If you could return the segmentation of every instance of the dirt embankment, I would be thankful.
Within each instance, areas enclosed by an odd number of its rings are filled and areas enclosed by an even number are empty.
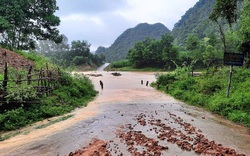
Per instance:
[[[8,64],[8,66],[10,66],[16,69],[27,68],[31,65],[33,65],[35,64],[31,61],[20,55],[15,52],[2,48],[0,48],[0,68],[1,70],[4,65],[5,60]]]

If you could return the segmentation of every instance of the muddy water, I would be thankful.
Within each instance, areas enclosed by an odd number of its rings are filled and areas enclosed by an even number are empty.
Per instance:
[[[151,138],[157,139],[155,133],[148,130],[153,128],[149,125],[143,126],[137,124],[135,117],[142,113],[146,114],[147,118],[154,115],[154,118],[163,120],[170,117],[169,113],[177,115],[186,122],[190,123],[196,128],[201,130],[204,135],[209,139],[221,144],[226,147],[233,148],[239,153],[250,155],[250,133],[243,127],[232,123],[201,109],[187,105],[146,85],[147,80],[150,83],[155,80],[155,73],[144,73],[121,72],[122,76],[114,76],[109,72],[98,71],[92,72],[86,72],[81,74],[103,74],[99,77],[89,76],[99,93],[98,97],[85,108],[76,110],[71,113],[74,117],[43,129],[32,129],[29,133],[16,136],[6,141],[0,142],[0,155],[66,155],[89,144],[94,137],[108,142],[112,140],[112,143],[109,144],[110,148],[118,145],[119,151],[125,155],[129,155],[127,148],[117,137],[117,131],[126,131],[129,124],[134,125],[134,129],[142,131],[147,136]],[[160,144],[166,144],[170,149],[162,153],[164,155],[172,155],[187,156],[196,155],[195,153],[181,150],[177,145],[166,142],[160,142]],[[171,120],[167,123],[173,128],[180,129],[180,125]],[[104,89],[102,90],[99,83],[100,80],[103,81]],[[143,84],[140,83],[143,79]]]

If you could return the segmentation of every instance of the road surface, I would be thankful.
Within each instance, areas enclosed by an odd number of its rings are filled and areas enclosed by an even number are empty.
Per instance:
[[[250,155],[250,135],[248,130],[244,127],[233,123],[199,108],[185,104],[149,86],[146,86],[147,81],[150,83],[155,81],[155,73],[151,72],[121,72],[122,76],[114,76],[109,72],[99,70],[92,72],[85,72],[80,74],[92,74],[90,77],[99,93],[95,100],[89,103],[88,107],[77,109],[71,113],[73,117],[67,120],[56,123],[48,127],[42,129],[28,128],[22,133],[10,139],[0,142],[0,155],[8,156],[33,155],[55,156],[56,155],[68,155],[84,147],[88,150],[91,142],[95,139],[105,142],[105,148],[110,155],[122,155],[126,156],[133,155],[164,155],[177,156],[210,155],[221,150],[228,150],[223,152]],[[101,80],[104,85],[102,91],[99,81]],[[41,124],[47,121],[44,121],[37,124]],[[143,84],[140,83],[143,79]],[[93,76],[95,74],[100,76]]]

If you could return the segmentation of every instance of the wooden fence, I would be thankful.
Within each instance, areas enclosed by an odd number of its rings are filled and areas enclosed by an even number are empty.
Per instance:
[[[48,96],[58,85],[58,80],[60,77],[61,72],[59,68],[49,68],[47,63],[45,68],[42,68],[38,70],[33,69],[32,65],[28,67],[26,74],[22,72],[23,73],[19,73],[19,71],[15,71],[14,73],[12,68],[12,73],[10,73],[7,62],[5,62],[3,68],[0,67],[0,71],[2,71],[3,77],[1,81],[0,79],[0,85],[3,85],[0,89],[0,105],[6,103],[7,101],[5,97],[9,94],[9,90],[14,89],[16,88],[10,88],[11,86],[18,87],[22,88],[22,85],[28,85],[33,87],[36,91],[36,95],[40,97],[41,96]],[[10,103],[16,103],[20,102],[20,101],[13,101]],[[22,103],[29,103],[29,101],[25,101],[21,101]],[[32,101],[30,101],[30,102],[34,102]],[[10,102],[9,100],[8,103]]]

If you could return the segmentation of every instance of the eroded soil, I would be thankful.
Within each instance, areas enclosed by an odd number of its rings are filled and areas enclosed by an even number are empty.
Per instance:
[[[20,55],[15,52],[2,48],[0,48],[0,71],[3,71],[4,67],[4,64],[5,60],[8,64],[8,66],[10,66],[16,69],[24,69],[22,68],[26,69],[30,66],[33,66],[34,64],[33,62],[27,59]]]
[[[95,85],[95,87],[99,92],[99,96],[85,108],[77,109],[72,113],[74,116],[68,120],[57,123],[42,129],[29,129],[29,133],[23,133],[6,141],[0,142],[0,155],[64,155],[101,155],[105,156],[114,155],[127,156],[132,155],[136,156],[145,155],[168,155],[172,156],[215,155],[250,155],[250,135],[247,129],[242,126],[237,125],[222,118],[205,111],[199,108],[187,105],[177,100],[146,85],[147,80],[150,83],[155,80],[155,73],[139,73],[121,72],[122,76],[114,76],[109,72],[97,71],[95,72],[86,72],[81,74],[100,75],[98,76],[89,76]],[[104,88],[102,91],[99,81],[103,81]],[[140,83],[143,79],[143,84]]]

